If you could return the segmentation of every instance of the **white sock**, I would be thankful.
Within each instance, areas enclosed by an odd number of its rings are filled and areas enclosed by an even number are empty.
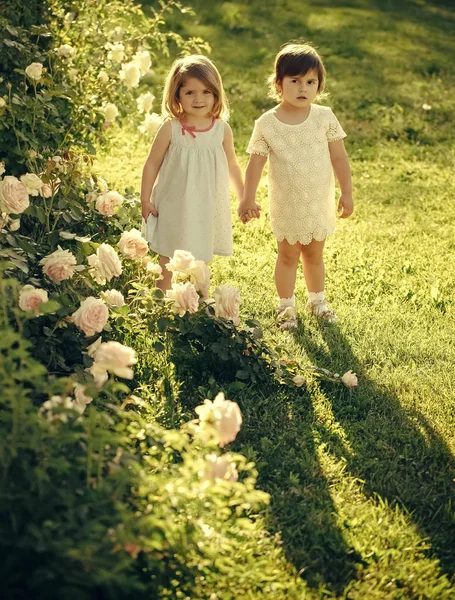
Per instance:
[[[293,297],[287,298],[279,298],[279,310],[281,310],[290,307],[295,307],[295,295],[291,296]]]
[[[308,292],[308,297],[309,301],[313,304],[321,304],[325,302],[325,292],[324,290],[320,292]]]

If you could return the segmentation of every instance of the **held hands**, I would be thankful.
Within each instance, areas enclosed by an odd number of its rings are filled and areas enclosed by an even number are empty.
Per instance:
[[[158,211],[150,201],[146,201],[148,202],[143,202],[142,201],[141,206],[142,217],[146,222],[148,217],[151,214],[156,217],[158,217]]]
[[[250,202],[243,201],[239,203],[238,211],[238,215],[241,220],[244,224],[248,223],[251,219],[256,218],[260,218],[261,207],[256,201]]]
[[[347,218],[352,215],[354,208],[354,204],[352,196],[347,194],[342,194],[339,200],[337,209],[340,214],[339,215],[340,218]]]

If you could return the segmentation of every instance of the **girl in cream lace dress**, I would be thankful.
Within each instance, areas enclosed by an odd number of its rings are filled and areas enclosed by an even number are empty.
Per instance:
[[[300,44],[288,44],[277,55],[274,75],[271,79],[274,92],[281,102],[278,106],[263,114],[257,121],[247,150],[251,155],[246,174],[245,191],[238,213],[244,222],[254,215],[256,205],[254,201],[257,188],[265,162],[269,159],[268,183],[271,225],[278,244],[278,255],[275,271],[276,288],[279,296],[278,323],[283,329],[297,326],[294,291],[298,264],[301,258],[308,291],[307,311],[332,323],[336,318],[334,312],[327,306],[324,293],[325,271],[322,253],[326,237],[335,230],[336,215],[334,170],[338,179],[342,192],[338,205],[342,219],[353,213],[352,189],[349,164],[342,139],[346,136],[331,108],[314,104],[317,95],[324,90],[325,71],[321,58],[311,46]]]

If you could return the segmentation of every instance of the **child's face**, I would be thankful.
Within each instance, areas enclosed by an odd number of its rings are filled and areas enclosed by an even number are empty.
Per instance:
[[[179,101],[185,114],[188,115],[201,117],[205,117],[209,116],[213,108],[215,100],[213,92],[207,88],[203,82],[196,78],[189,77],[179,91]]]
[[[279,88],[281,93],[282,101],[296,108],[303,108],[310,105],[315,99],[317,95],[319,81],[317,72],[312,70],[303,75],[293,76],[285,76]]]

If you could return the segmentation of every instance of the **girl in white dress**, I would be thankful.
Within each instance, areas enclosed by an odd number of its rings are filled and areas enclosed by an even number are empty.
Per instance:
[[[334,170],[341,189],[341,196],[338,203],[341,218],[348,218],[353,212],[352,186],[349,163],[342,139],[346,136],[331,108],[314,104],[316,97],[324,91],[325,69],[318,53],[308,44],[291,44],[284,45],[275,60],[275,71],[270,80],[273,96],[280,101],[279,105],[265,113],[257,120],[247,151],[251,154],[246,173],[244,197],[239,207],[239,215],[245,223],[256,213],[255,195],[265,163],[269,158],[268,188],[272,229],[278,244],[278,254],[275,270],[275,281],[279,299],[276,322],[284,329],[297,327],[294,292],[298,263],[301,258],[308,292],[307,310],[316,316],[331,322],[336,320],[335,314],[327,305],[324,294],[325,274],[323,250],[326,237],[334,231],[336,215]]]
[[[142,217],[146,223],[145,236],[152,250],[159,254],[164,279],[158,283],[163,292],[171,287],[171,274],[165,267],[175,250],[180,249],[192,253],[196,259],[208,262],[212,260],[213,254],[229,255],[233,253],[229,178],[240,201],[243,193],[243,176],[234,151],[232,130],[225,120],[228,116],[228,107],[220,75],[214,64],[204,56],[192,55],[175,61],[166,79],[163,98],[162,113],[166,120],[157,133],[143,169],[141,191]]]

